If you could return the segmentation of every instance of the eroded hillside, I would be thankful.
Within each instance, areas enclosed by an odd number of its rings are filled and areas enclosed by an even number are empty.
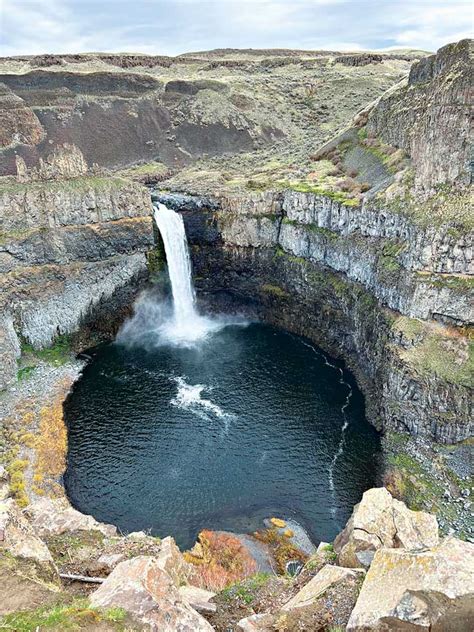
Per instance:
[[[283,162],[300,161],[365,105],[408,74],[414,54],[370,55],[342,55],[337,52],[270,51],[235,51],[211,52],[173,58],[101,54],[6,58],[0,60],[1,105],[2,109],[1,174],[15,173],[14,155],[23,156],[29,166],[46,157],[56,144],[73,143],[82,151],[88,164],[111,168],[124,167],[139,162],[157,161],[174,170],[198,158],[245,152],[251,168],[266,159],[253,152],[271,147],[274,160],[277,153]]]

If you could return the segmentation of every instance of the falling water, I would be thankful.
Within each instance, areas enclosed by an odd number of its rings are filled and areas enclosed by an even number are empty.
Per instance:
[[[180,215],[161,203],[154,207],[154,217],[163,239],[167,260],[173,298],[174,317],[177,328],[186,329],[199,317],[195,308],[195,297],[191,274],[191,265],[183,219]]]

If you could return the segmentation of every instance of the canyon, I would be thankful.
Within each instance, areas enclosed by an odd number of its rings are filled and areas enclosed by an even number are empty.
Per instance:
[[[41,411],[62,402],[85,361],[72,356],[113,337],[130,313],[140,291],[166,292],[166,260],[159,231],[153,221],[153,202],[163,204],[183,215],[200,309],[217,313],[239,313],[304,337],[347,364],[364,396],[367,418],[385,437],[384,485],[411,508],[437,513],[441,532],[473,541],[470,513],[472,438],[473,219],[470,162],[472,41],[464,40],[430,55],[414,52],[375,55],[298,51],[223,51],[180,56],[176,58],[123,55],[44,56],[0,59],[0,173],[0,270],[1,452],[8,468],[21,458],[24,485],[5,492],[24,504],[40,502],[44,493],[60,494],[60,470],[34,482],[37,447],[26,434],[46,433]],[[363,600],[346,621],[350,629],[398,629],[372,627]],[[369,574],[359,597],[367,599]],[[347,567],[336,541],[339,566]],[[394,605],[389,617],[405,617]],[[430,610],[429,625],[437,618]]]

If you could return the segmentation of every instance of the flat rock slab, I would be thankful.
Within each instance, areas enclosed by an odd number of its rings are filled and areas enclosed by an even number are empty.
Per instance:
[[[376,553],[363,585],[356,604],[348,623],[347,630],[351,632],[399,630],[424,630],[432,632],[460,632],[474,629],[474,545],[454,538],[446,538],[441,544],[426,551],[417,552],[400,549],[379,549]]]
[[[309,606],[315,603],[317,599],[321,596],[331,587],[337,584],[348,577],[352,577],[357,578],[363,571],[339,567],[327,564],[289,601],[282,607],[282,611],[288,611],[297,608]]]
[[[84,514],[76,510],[70,505],[66,499],[51,499],[45,498],[37,501],[28,507],[28,511],[34,528],[38,532],[41,537],[52,535],[58,535],[70,531],[79,531],[83,530],[90,531],[94,530],[99,532],[108,537],[112,537],[118,534],[115,526],[96,521],[92,516]]]

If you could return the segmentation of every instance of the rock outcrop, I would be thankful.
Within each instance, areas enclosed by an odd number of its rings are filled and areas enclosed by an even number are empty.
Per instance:
[[[363,577],[363,571],[356,571],[327,564],[321,569],[316,576],[309,581],[295,596],[282,607],[282,611],[287,611],[299,608],[303,608],[314,604],[317,599],[322,595],[331,587],[337,586],[338,583],[350,577],[352,578]]]
[[[23,516],[17,505],[13,499],[9,499],[0,503],[0,546],[3,554],[7,551],[11,556],[22,558],[36,562],[44,566],[48,566],[52,572],[56,572],[55,566],[50,552],[45,544],[37,535],[37,531]]]
[[[49,346],[57,335],[76,332],[93,319],[97,323],[105,309],[108,322],[113,323],[109,313],[115,313],[115,318],[128,309],[143,280],[148,275],[146,254],[154,245],[151,203],[147,189],[126,180],[96,176],[88,173],[78,176],[74,171],[82,165],[80,153],[76,151],[69,154],[67,148],[48,165],[59,179],[23,183],[9,182],[0,184],[0,219],[2,226],[0,237],[0,304],[2,315],[0,322],[0,355],[4,369],[0,377],[0,389],[12,383],[16,376],[16,361],[20,354],[20,338],[37,348]],[[76,177],[64,179],[71,171]]]
[[[474,52],[472,40],[463,40],[457,43],[445,46],[436,53],[417,62],[411,68],[408,83],[405,87],[383,98],[369,116],[367,129],[391,144],[406,149],[415,164],[416,184],[425,191],[445,182],[467,185],[471,182],[469,167],[470,159],[470,101],[472,90],[471,71]]]
[[[77,531],[96,531],[106,536],[110,537],[117,534],[117,530],[115,526],[96,521],[93,517],[82,513],[73,508],[65,498],[56,499],[44,498],[33,503],[28,507],[28,511],[33,527],[40,537],[46,537],[52,535],[59,535],[66,532]]]
[[[119,564],[97,591],[92,594],[90,599],[93,606],[100,607],[120,607],[132,614],[151,629],[157,632],[175,632],[179,629],[183,632],[211,632],[212,628],[209,623],[183,600],[169,577],[159,566],[154,558],[143,556],[139,556]]]
[[[427,550],[419,552],[397,549],[384,548],[377,551],[367,574],[356,605],[348,623],[347,630],[351,632],[399,630],[426,630],[444,632],[455,632],[472,629],[474,622],[474,545],[452,538],[447,538],[438,545]]]
[[[364,493],[361,502],[355,506],[353,513],[345,528],[337,537],[334,543],[334,549],[338,556],[338,561],[341,566],[354,568],[361,567],[369,568],[376,551],[381,548],[402,548],[408,550],[418,550],[435,546],[439,542],[437,519],[432,515],[424,512],[410,511],[405,504],[393,498],[384,487],[370,489]]]
[[[191,569],[171,537],[160,540],[139,532],[126,536],[112,535],[108,527],[76,512],[72,519],[62,505],[46,501],[23,515],[12,499],[0,504],[0,577],[2,583],[1,617],[22,610],[33,620],[42,621],[52,607],[57,617],[66,603],[65,626],[76,616],[74,598],[80,581],[82,599],[79,605],[81,617],[91,615],[96,623],[122,609],[129,629],[150,629],[159,632],[191,632],[232,629],[248,632],[273,632],[280,630],[322,631],[332,627],[358,632],[401,630],[426,630],[455,632],[471,629],[474,618],[474,546],[450,536],[438,543],[435,517],[410,511],[381,488],[368,491],[334,545],[338,550],[338,541],[355,542],[363,529],[377,537],[377,542],[371,542],[376,554],[363,560],[368,569],[343,566],[340,552],[337,566],[332,547],[327,544],[311,557],[294,578],[258,573],[229,585],[221,592],[210,592],[194,584],[200,578],[192,572],[203,564],[196,558]],[[232,567],[227,540],[215,540],[214,557],[219,556],[216,547],[222,546],[221,554]],[[46,511],[49,507],[52,525],[45,527]],[[13,619],[0,619],[0,626],[8,627]]]
[[[473,319],[470,285],[472,235],[450,231],[449,225],[425,229],[401,214],[377,211],[369,205],[349,206],[318,194],[287,191],[209,198],[176,196],[175,207],[182,211],[191,245],[196,283],[208,305],[219,310],[240,310],[309,338],[332,354],[343,357],[354,372],[366,397],[368,418],[379,428],[402,430],[448,443],[462,440],[473,433],[472,394],[469,373],[469,343],[455,325],[469,326]],[[173,205],[173,196],[159,195],[166,202]],[[453,275],[443,271],[459,269]]]

